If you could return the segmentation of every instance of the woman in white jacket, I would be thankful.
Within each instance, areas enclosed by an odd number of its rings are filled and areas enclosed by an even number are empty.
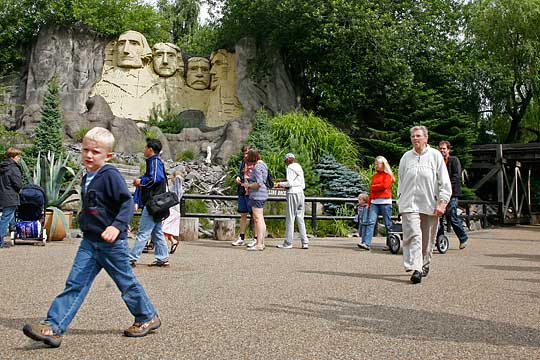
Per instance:
[[[438,224],[438,218],[444,214],[446,206],[451,196],[451,184],[444,160],[439,151],[431,148],[428,144],[428,129],[424,126],[415,126],[410,130],[413,149],[406,152],[401,158],[398,173],[398,197],[397,201],[403,224],[403,258],[405,271],[413,271],[410,281],[414,284],[420,283],[423,277],[427,276],[430,267],[432,250],[436,236]]]

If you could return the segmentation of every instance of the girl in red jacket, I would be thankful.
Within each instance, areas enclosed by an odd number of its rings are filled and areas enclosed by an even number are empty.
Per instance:
[[[391,230],[392,224],[391,220],[392,206],[392,193],[391,188],[395,178],[387,159],[382,156],[378,156],[375,160],[374,165],[377,172],[373,175],[370,188],[368,219],[365,233],[365,237],[362,237],[362,242],[358,244],[359,248],[370,251],[374,228],[377,221],[378,215],[382,215],[388,235]]]

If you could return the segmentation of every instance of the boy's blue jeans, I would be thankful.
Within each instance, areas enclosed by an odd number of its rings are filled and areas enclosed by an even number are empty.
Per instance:
[[[148,212],[146,206],[142,212],[136,238],[135,243],[129,253],[129,261],[137,261],[140,257],[144,248],[150,237],[154,243],[154,252],[155,258],[161,261],[167,261],[169,256],[169,251],[165,237],[162,228],[162,222],[156,222]]]
[[[148,322],[156,315],[156,311],[144,289],[135,276],[129,261],[127,239],[108,243],[104,241],[95,242],[83,238],[81,242],[73,263],[71,271],[67,279],[64,291],[55,298],[49,309],[46,321],[52,328],[55,334],[62,335],[66,330],[76,314],[85,298],[97,274],[104,268],[116,284],[121,293],[122,298],[137,322]]]

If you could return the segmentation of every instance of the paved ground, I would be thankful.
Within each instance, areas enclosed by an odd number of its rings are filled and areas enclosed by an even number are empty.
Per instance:
[[[24,323],[38,321],[45,315],[51,300],[62,289],[77,246],[78,240],[69,240],[44,246],[20,246],[0,250],[0,269],[2,273],[0,292],[4,310],[0,316],[0,359],[441,359],[540,359],[540,226],[520,226],[471,232],[470,247],[457,251],[457,240],[451,236],[451,248],[446,255],[435,254],[431,275],[420,285],[412,286],[401,266],[401,257],[381,251],[382,239],[377,238],[379,248],[369,253],[359,251],[354,244],[355,239],[314,239],[309,250],[282,250],[271,247],[278,240],[268,241],[265,252],[249,252],[212,240],[183,243],[172,257],[171,269],[159,269],[140,266],[134,269],[160,312],[164,324],[157,332],[139,340],[122,337],[122,332],[132,321],[113,282],[104,274],[100,274],[59,349],[47,349],[25,337],[20,330]],[[153,255],[145,254],[142,262],[150,263]]]

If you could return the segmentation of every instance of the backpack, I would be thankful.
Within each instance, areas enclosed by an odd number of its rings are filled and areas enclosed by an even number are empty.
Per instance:
[[[268,189],[272,189],[274,186],[274,180],[273,176],[268,168],[267,169],[267,177],[265,181],[265,185]]]

